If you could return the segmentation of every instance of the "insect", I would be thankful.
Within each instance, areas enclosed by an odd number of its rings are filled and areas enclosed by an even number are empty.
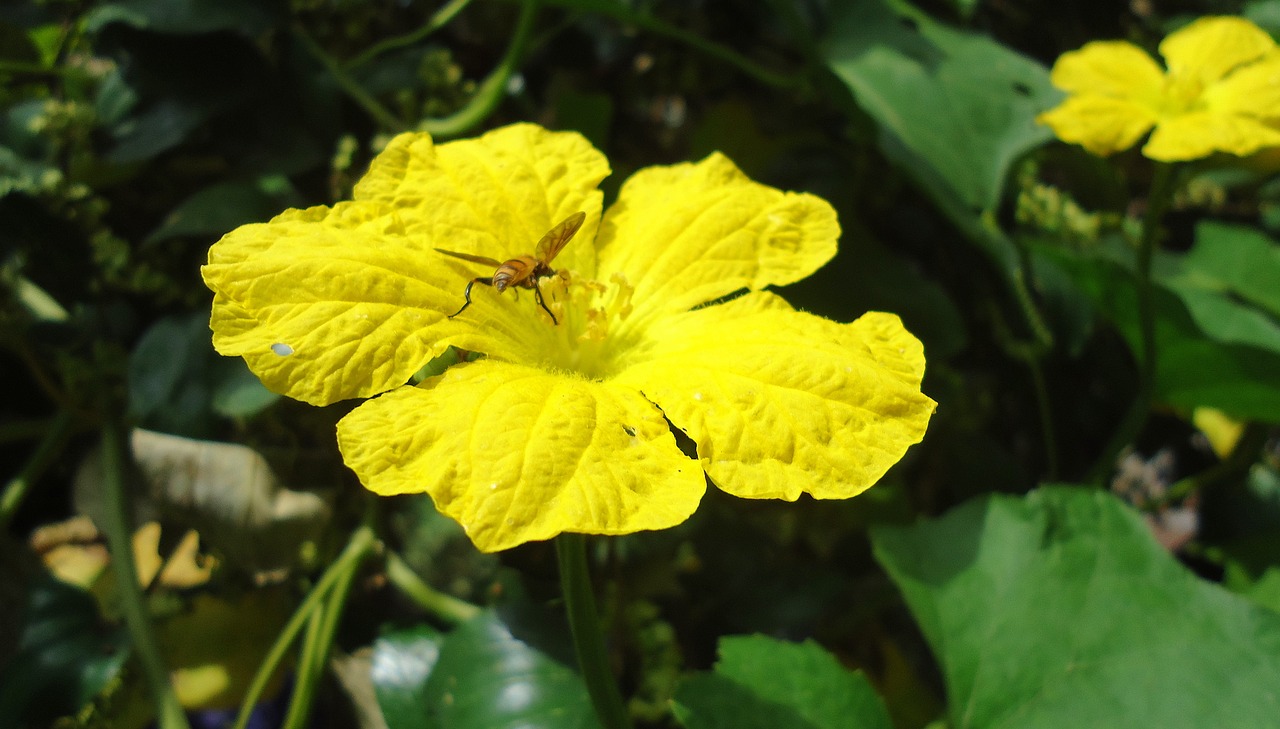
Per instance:
[[[550,264],[581,227],[586,217],[585,212],[578,211],[556,225],[537,242],[533,255],[523,255],[502,262],[486,257],[450,251],[436,248],[438,252],[467,261],[495,267],[495,272],[489,277],[477,277],[468,283],[464,292],[465,304],[448,318],[459,316],[471,303],[471,290],[476,283],[493,286],[500,294],[509,287],[518,287],[534,290],[537,303],[551,316],[554,325],[559,321],[546,305],[538,285],[538,279],[555,273]]]

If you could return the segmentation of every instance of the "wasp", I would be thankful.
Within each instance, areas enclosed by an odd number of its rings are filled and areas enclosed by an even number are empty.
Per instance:
[[[555,325],[559,321],[546,305],[538,284],[538,279],[555,273],[550,264],[558,254],[579,230],[585,220],[586,213],[579,211],[557,224],[538,241],[533,255],[523,255],[502,262],[486,257],[462,253],[436,248],[438,252],[467,261],[494,267],[496,271],[489,277],[477,277],[468,283],[464,292],[465,303],[450,319],[460,315],[472,302],[470,293],[476,283],[494,287],[500,294],[510,287],[533,289],[538,304],[551,318]]]

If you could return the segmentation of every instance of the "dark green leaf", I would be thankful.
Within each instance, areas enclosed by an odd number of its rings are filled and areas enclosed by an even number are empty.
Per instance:
[[[400,630],[383,635],[374,643],[371,670],[371,680],[383,715],[390,727],[420,726],[429,709],[425,694],[427,680],[436,665],[445,636],[425,624],[408,629]]]
[[[996,208],[1010,164],[1020,155],[1050,139],[1050,131],[1034,122],[1035,116],[1060,99],[1042,66],[983,36],[951,29],[904,5],[878,1],[836,4],[822,51],[834,73],[850,88],[858,105],[880,124],[885,152],[911,172],[931,196],[950,199],[973,214]]]
[[[1280,616],[1197,578],[1157,545],[1139,515],[1105,492],[1083,488],[1047,487],[1022,498],[995,496],[969,502],[941,518],[914,527],[873,529],[876,555],[901,590],[942,666],[954,727],[1077,727],[1086,726],[1181,727],[1280,726]]]
[[[594,729],[598,726],[586,689],[577,673],[513,636],[506,626],[492,613],[485,613],[456,630],[439,643],[437,656],[429,635],[397,643],[397,660],[418,660],[417,666],[404,665],[389,674],[384,710],[390,729],[432,727],[456,729]],[[374,679],[380,702],[385,700],[375,660]],[[426,683],[416,690],[408,686],[423,677]]]
[[[1202,277],[1200,285],[1232,293],[1260,307],[1274,316],[1280,316],[1280,246],[1273,240],[1253,228],[1210,222],[1197,225],[1195,246],[1186,254],[1185,266],[1188,276]]]
[[[722,637],[719,646],[720,658],[713,673],[700,673],[685,679],[677,690],[675,712],[682,724],[690,729],[889,729],[892,725],[883,703],[862,674],[848,671],[830,654],[813,642],[798,644],[779,641],[763,636]]]
[[[257,180],[218,183],[202,189],[178,205],[147,239],[148,243],[184,236],[201,236],[212,240],[243,224],[268,220],[296,200],[287,178],[271,177]]]
[[[121,628],[109,628],[101,622],[94,599],[83,591],[47,576],[32,586],[17,651],[9,665],[0,673],[0,717],[5,717],[5,726],[45,726],[56,717],[77,712],[119,672],[129,652],[127,633]]]

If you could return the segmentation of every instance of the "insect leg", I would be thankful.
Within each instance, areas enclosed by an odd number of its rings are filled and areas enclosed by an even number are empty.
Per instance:
[[[535,298],[537,302],[551,318],[553,322],[553,325],[558,325],[558,321],[555,316],[546,305],[536,279],[533,280],[533,288],[535,292]]]
[[[472,304],[471,295],[472,287],[477,283],[479,283],[492,286],[492,278],[476,278],[469,282],[464,292],[465,303],[458,311],[447,318],[451,319],[459,315],[468,307]]]

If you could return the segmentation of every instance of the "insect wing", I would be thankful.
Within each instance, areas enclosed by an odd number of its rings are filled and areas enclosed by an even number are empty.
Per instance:
[[[498,261],[487,257],[462,253],[436,248],[435,251],[463,260],[496,268],[503,264]]]
[[[545,235],[538,242],[535,249],[535,256],[541,263],[550,263],[573,237],[581,227],[586,217],[585,212],[580,211],[573,214],[555,226]]]

